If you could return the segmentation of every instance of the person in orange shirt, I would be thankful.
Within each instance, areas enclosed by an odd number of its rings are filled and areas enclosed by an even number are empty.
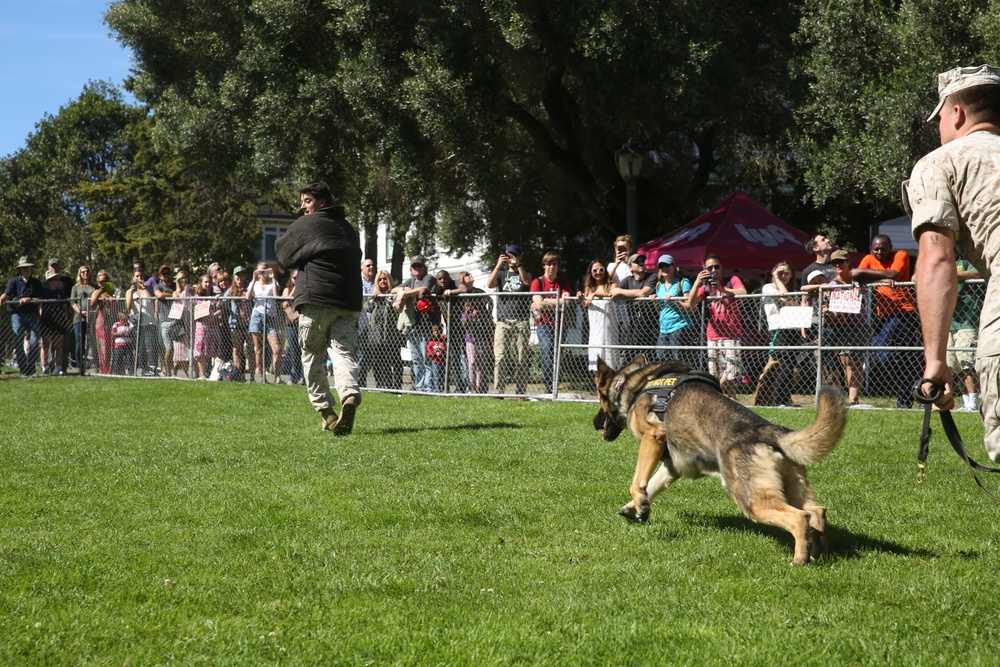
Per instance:
[[[877,287],[875,334],[872,339],[872,345],[897,348],[920,347],[920,323],[913,291],[910,287],[896,287],[893,282],[909,282],[911,278],[909,256],[904,250],[893,251],[891,239],[887,235],[878,234],[871,241],[871,253],[863,258],[858,268],[851,269],[851,277],[858,282],[888,281],[888,285]],[[911,387],[920,374],[920,352],[908,350],[876,350],[875,359],[883,364],[892,375],[897,385],[897,408],[912,408]]]

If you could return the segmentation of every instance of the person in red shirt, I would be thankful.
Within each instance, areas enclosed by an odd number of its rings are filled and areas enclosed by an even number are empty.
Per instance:
[[[912,287],[895,287],[894,282],[909,282],[911,278],[909,255],[903,250],[893,251],[891,239],[880,233],[871,240],[871,253],[863,258],[858,268],[851,269],[851,277],[858,282],[886,281],[888,285],[876,287],[876,322],[872,345],[878,347],[920,347],[920,324]],[[907,350],[875,350],[875,360],[885,365],[897,384],[897,408],[912,408],[911,388],[920,371],[920,352]]]
[[[572,294],[572,288],[565,278],[559,276],[560,258],[558,254],[550,251],[542,257],[543,275],[532,281],[530,291],[534,293],[531,307],[535,320],[537,337],[539,342],[542,370],[546,393],[553,394],[554,360],[554,347],[557,324],[562,336],[565,332],[557,315],[562,312],[563,300],[566,294]]]

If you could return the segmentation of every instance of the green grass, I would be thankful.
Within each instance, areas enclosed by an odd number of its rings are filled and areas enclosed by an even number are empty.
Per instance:
[[[87,378],[0,380],[0,628],[0,664],[170,664],[641,665],[996,664],[999,506],[984,498],[936,428],[927,483],[914,484],[919,412],[853,411],[841,446],[811,470],[810,479],[829,510],[831,555],[807,568],[791,568],[792,542],[787,533],[747,521],[715,480],[681,481],[655,501],[649,525],[628,525],[614,513],[626,500],[638,443],[629,433],[606,444],[592,428],[593,405],[366,395],[354,436],[338,440],[321,430],[301,388]],[[974,458],[984,459],[976,415],[955,416]],[[811,411],[761,410],[767,417],[795,428],[809,423]]]

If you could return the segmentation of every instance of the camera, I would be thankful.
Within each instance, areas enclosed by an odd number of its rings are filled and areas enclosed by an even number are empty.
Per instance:
[[[268,274],[267,270],[258,270],[257,273],[258,276],[263,277],[267,276]]]

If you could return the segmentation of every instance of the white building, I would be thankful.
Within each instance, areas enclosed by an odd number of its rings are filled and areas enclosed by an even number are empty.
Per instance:
[[[259,210],[261,221],[261,237],[260,246],[254,250],[259,261],[275,261],[274,243],[297,217],[269,206],[261,206]],[[428,270],[432,273],[442,269],[448,271],[452,278],[457,279],[458,272],[469,271],[475,280],[475,286],[485,289],[488,276],[492,269],[492,265],[485,267],[472,255],[455,256],[427,251],[423,254],[434,254],[435,259],[431,260]],[[375,258],[377,270],[390,269],[393,246],[384,226],[380,226],[376,243],[377,252]],[[403,271],[403,279],[409,277],[408,262],[404,262]],[[359,230],[362,248],[367,244],[363,230]]]

